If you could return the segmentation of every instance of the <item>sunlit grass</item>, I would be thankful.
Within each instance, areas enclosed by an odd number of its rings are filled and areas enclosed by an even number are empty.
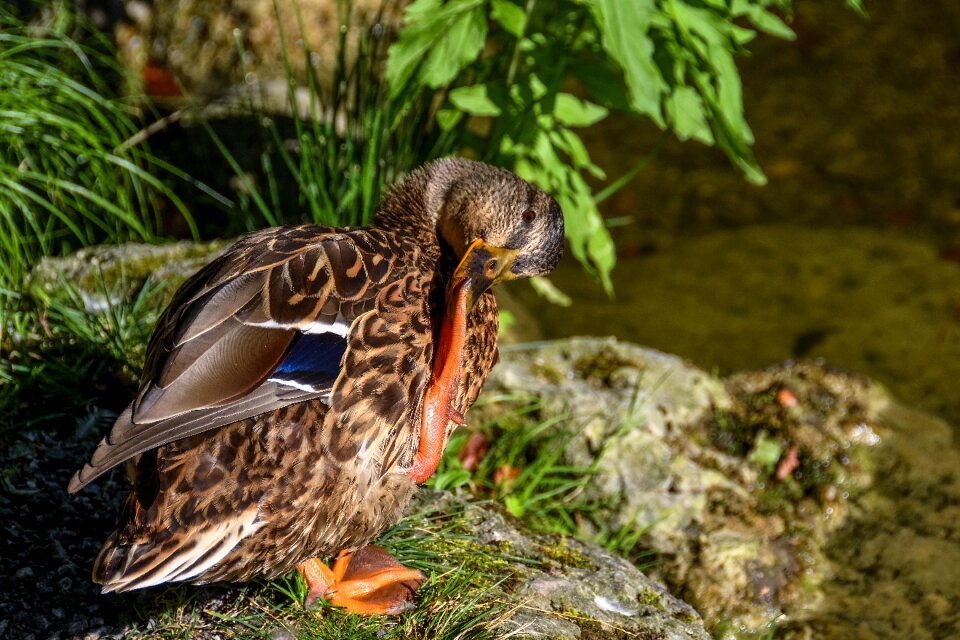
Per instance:
[[[108,79],[121,77],[107,46],[91,35],[88,44],[80,44],[69,35],[76,24],[71,14],[62,6],[46,24],[25,26],[10,14],[0,9],[0,336],[13,328],[5,316],[18,302],[17,297],[25,275],[40,256],[61,254],[100,242],[156,239],[161,226],[160,211],[164,207],[183,217],[191,230],[195,226],[185,205],[158,176],[174,174],[157,170],[147,146],[125,147],[123,143],[137,132],[139,126],[115,94]]]
[[[602,460],[603,451],[597,453],[592,464],[585,466],[572,466],[564,462],[563,453],[571,437],[565,416],[554,416],[544,419],[539,416],[540,406],[537,399],[525,396],[484,395],[479,404],[496,404],[496,415],[476,428],[487,436],[489,447],[474,471],[465,470],[458,459],[468,441],[468,434],[464,429],[453,435],[436,474],[427,483],[434,489],[465,489],[503,504],[508,512],[536,532],[575,537],[595,542],[610,551],[630,559],[641,568],[651,566],[656,551],[644,548],[640,543],[647,528],[628,521],[618,528],[611,528],[599,514],[608,506],[587,489]]]
[[[258,638],[285,631],[298,638],[387,639],[475,639],[499,637],[496,630],[507,608],[496,596],[496,588],[511,576],[506,570],[510,563],[525,560],[510,556],[497,547],[477,544],[465,529],[462,521],[465,504],[450,509],[418,512],[406,517],[377,541],[404,564],[422,571],[429,577],[416,594],[416,608],[397,617],[364,617],[348,614],[322,601],[307,610],[303,606],[306,589],[298,573],[294,572],[272,581],[261,581],[238,587],[215,587],[204,590],[188,586],[163,587],[154,597],[134,606],[132,625],[127,638],[184,638],[221,633],[229,637]]]
[[[311,61],[313,57],[298,9],[302,45],[296,55],[303,57],[302,67],[308,70],[305,80],[297,79],[282,28],[278,29],[287,90],[285,116],[264,113],[256,96],[247,96],[244,111],[255,115],[258,123],[249,132],[258,137],[248,158],[232,149],[230,139],[209,122],[203,124],[213,143],[234,174],[236,213],[248,228],[307,221],[326,226],[352,226],[369,224],[384,190],[405,173],[431,159],[456,151],[455,141],[435,126],[429,100],[422,96],[391,97],[383,80],[382,66],[389,37],[380,29],[369,29],[360,36],[357,54],[348,62],[350,2],[338,2],[341,26],[331,78],[319,78]],[[242,43],[238,41],[239,59],[245,59]]]

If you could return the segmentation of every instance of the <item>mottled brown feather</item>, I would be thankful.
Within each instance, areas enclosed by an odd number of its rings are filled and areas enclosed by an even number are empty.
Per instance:
[[[261,387],[287,351],[297,331],[315,323],[351,322],[371,309],[380,285],[391,275],[395,277],[413,269],[420,252],[413,243],[392,233],[369,229],[342,230],[307,226],[263,230],[242,238],[231,249],[182,286],[160,321],[148,348],[146,383],[129,411],[124,413],[97,449],[90,464],[75,475],[67,489],[77,491],[105,471],[140,452],[198,432],[203,416],[229,415],[233,421],[257,414],[238,412],[234,406],[226,415],[219,409],[237,401]],[[258,401],[242,403],[259,414],[305,398],[302,394],[288,393],[285,398],[262,392],[256,396]],[[221,293],[235,290],[248,301],[243,305],[227,304],[233,314],[208,311],[209,305],[222,302]],[[209,420],[208,429],[224,425],[223,420]],[[290,264],[304,278],[294,279],[289,270]],[[288,305],[291,296],[308,303]],[[124,445],[133,440],[137,442],[135,449]],[[283,257],[279,248],[292,252]],[[387,260],[390,270],[379,266]]]

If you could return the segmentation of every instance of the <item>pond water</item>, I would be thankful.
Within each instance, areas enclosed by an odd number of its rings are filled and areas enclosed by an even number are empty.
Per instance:
[[[747,185],[719,152],[690,143],[668,143],[657,161],[603,207],[608,218],[633,221],[614,229],[620,260],[613,278],[617,297],[609,299],[570,260],[552,278],[575,302],[569,311],[526,297],[545,337],[605,333],[684,356],[706,369],[724,373],[765,366],[792,358],[821,358],[830,366],[862,372],[886,385],[898,399],[947,419],[947,424],[914,415],[885,443],[883,477],[856,501],[853,519],[829,541],[834,574],[818,612],[805,612],[819,638],[960,637],[960,513],[960,450],[957,446],[960,403],[960,105],[960,4],[944,0],[918,4],[899,0],[868,1],[869,22],[843,10],[841,1],[798,2],[793,45],[762,38],[753,48],[755,57],[741,64],[748,121],[754,126],[757,155],[771,182],[764,188]],[[622,173],[653,146],[658,132],[626,121],[613,121],[589,137],[591,152],[612,177]]]
[[[542,307],[546,336],[609,332],[687,357],[704,367],[727,372],[796,357],[823,357],[831,365],[859,370],[888,385],[898,397],[960,423],[960,375],[960,102],[960,5],[947,0],[918,4],[892,0],[869,2],[870,21],[862,20],[835,1],[800,2],[794,25],[799,40],[791,44],[764,38],[754,45],[755,56],[742,64],[747,115],[756,135],[756,153],[771,182],[765,187],[748,186],[720,152],[692,143],[672,143],[633,183],[603,205],[608,218],[632,218],[633,223],[613,229],[619,252],[615,300],[606,299],[570,260],[554,278],[577,302],[573,313]],[[591,152],[611,177],[619,175],[653,146],[657,131],[616,120],[590,136]]]

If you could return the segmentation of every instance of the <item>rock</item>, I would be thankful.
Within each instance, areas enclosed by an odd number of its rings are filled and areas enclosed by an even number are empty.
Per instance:
[[[186,241],[157,245],[130,243],[119,245],[103,245],[82,249],[66,257],[44,257],[33,269],[24,288],[40,299],[59,299],[79,298],[88,313],[100,313],[125,301],[131,301],[150,281],[154,286],[149,292],[153,302],[161,307],[167,303],[176,289],[186,278],[212,259],[233,241],[217,241],[198,243]]]
[[[871,484],[871,461],[865,454],[880,441],[879,413],[890,403],[880,388],[859,377],[831,372],[813,364],[792,364],[760,372],[737,375],[721,381],[673,356],[607,338],[577,338],[507,350],[485,393],[531,394],[541,407],[534,419],[569,416],[555,428],[568,432],[563,461],[594,471],[586,492],[598,508],[580,522],[584,536],[631,527],[643,532],[642,544],[658,553],[655,573],[699,611],[718,636],[738,631],[762,633],[773,619],[804,610],[818,602],[816,587],[823,581],[829,564],[823,549],[824,540],[846,517],[848,498]],[[484,406],[484,416],[497,413],[498,405]]]
[[[601,461],[592,483],[597,496],[604,497],[609,526],[616,528],[635,522],[662,532],[658,542],[675,539],[663,549],[669,551],[686,543],[684,530],[696,522],[695,514],[701,513],[711,486],[729,484],[722,474],[676,457],[671,441],[683,435],[687,425],[698,424],[710,417],[716,409],[729,409],[734,403],[721,382],[677,357],[611,339],[576,338],[529,347],[505,348],[501,363],[494,370],[486,390],[530,394],[541,402],[540,416],[571,416],[566,429],[575,434],[566,446],[566,462],[581,467],[589,467],[600,455]]]
[[[421,489],[408,511],[414,513],[457,513],[473,543],[501,550],[506,561],[497,571],[498,576],[510,576],[507,580],[487,592],[486,596],[500,603],[506,612],[499,615],[492,631],[494,637],[520,637],[561,639],[633,637],[672,640],[709,638],[697,613],[688,605],[667,593],[664,587],[646,577],[630,563],[593,544],[560,537],[530,534],[503,515],[494,506],[468,503],[450,493]],[[460,550],[454,548],[448,554],[455,559]]]

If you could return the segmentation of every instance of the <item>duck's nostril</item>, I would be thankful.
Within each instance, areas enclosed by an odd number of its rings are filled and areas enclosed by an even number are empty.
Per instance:
[[[491,259],[486,262],[485,268],[487,275],[492,277],[495,273],[499,262],[495,259]]]

